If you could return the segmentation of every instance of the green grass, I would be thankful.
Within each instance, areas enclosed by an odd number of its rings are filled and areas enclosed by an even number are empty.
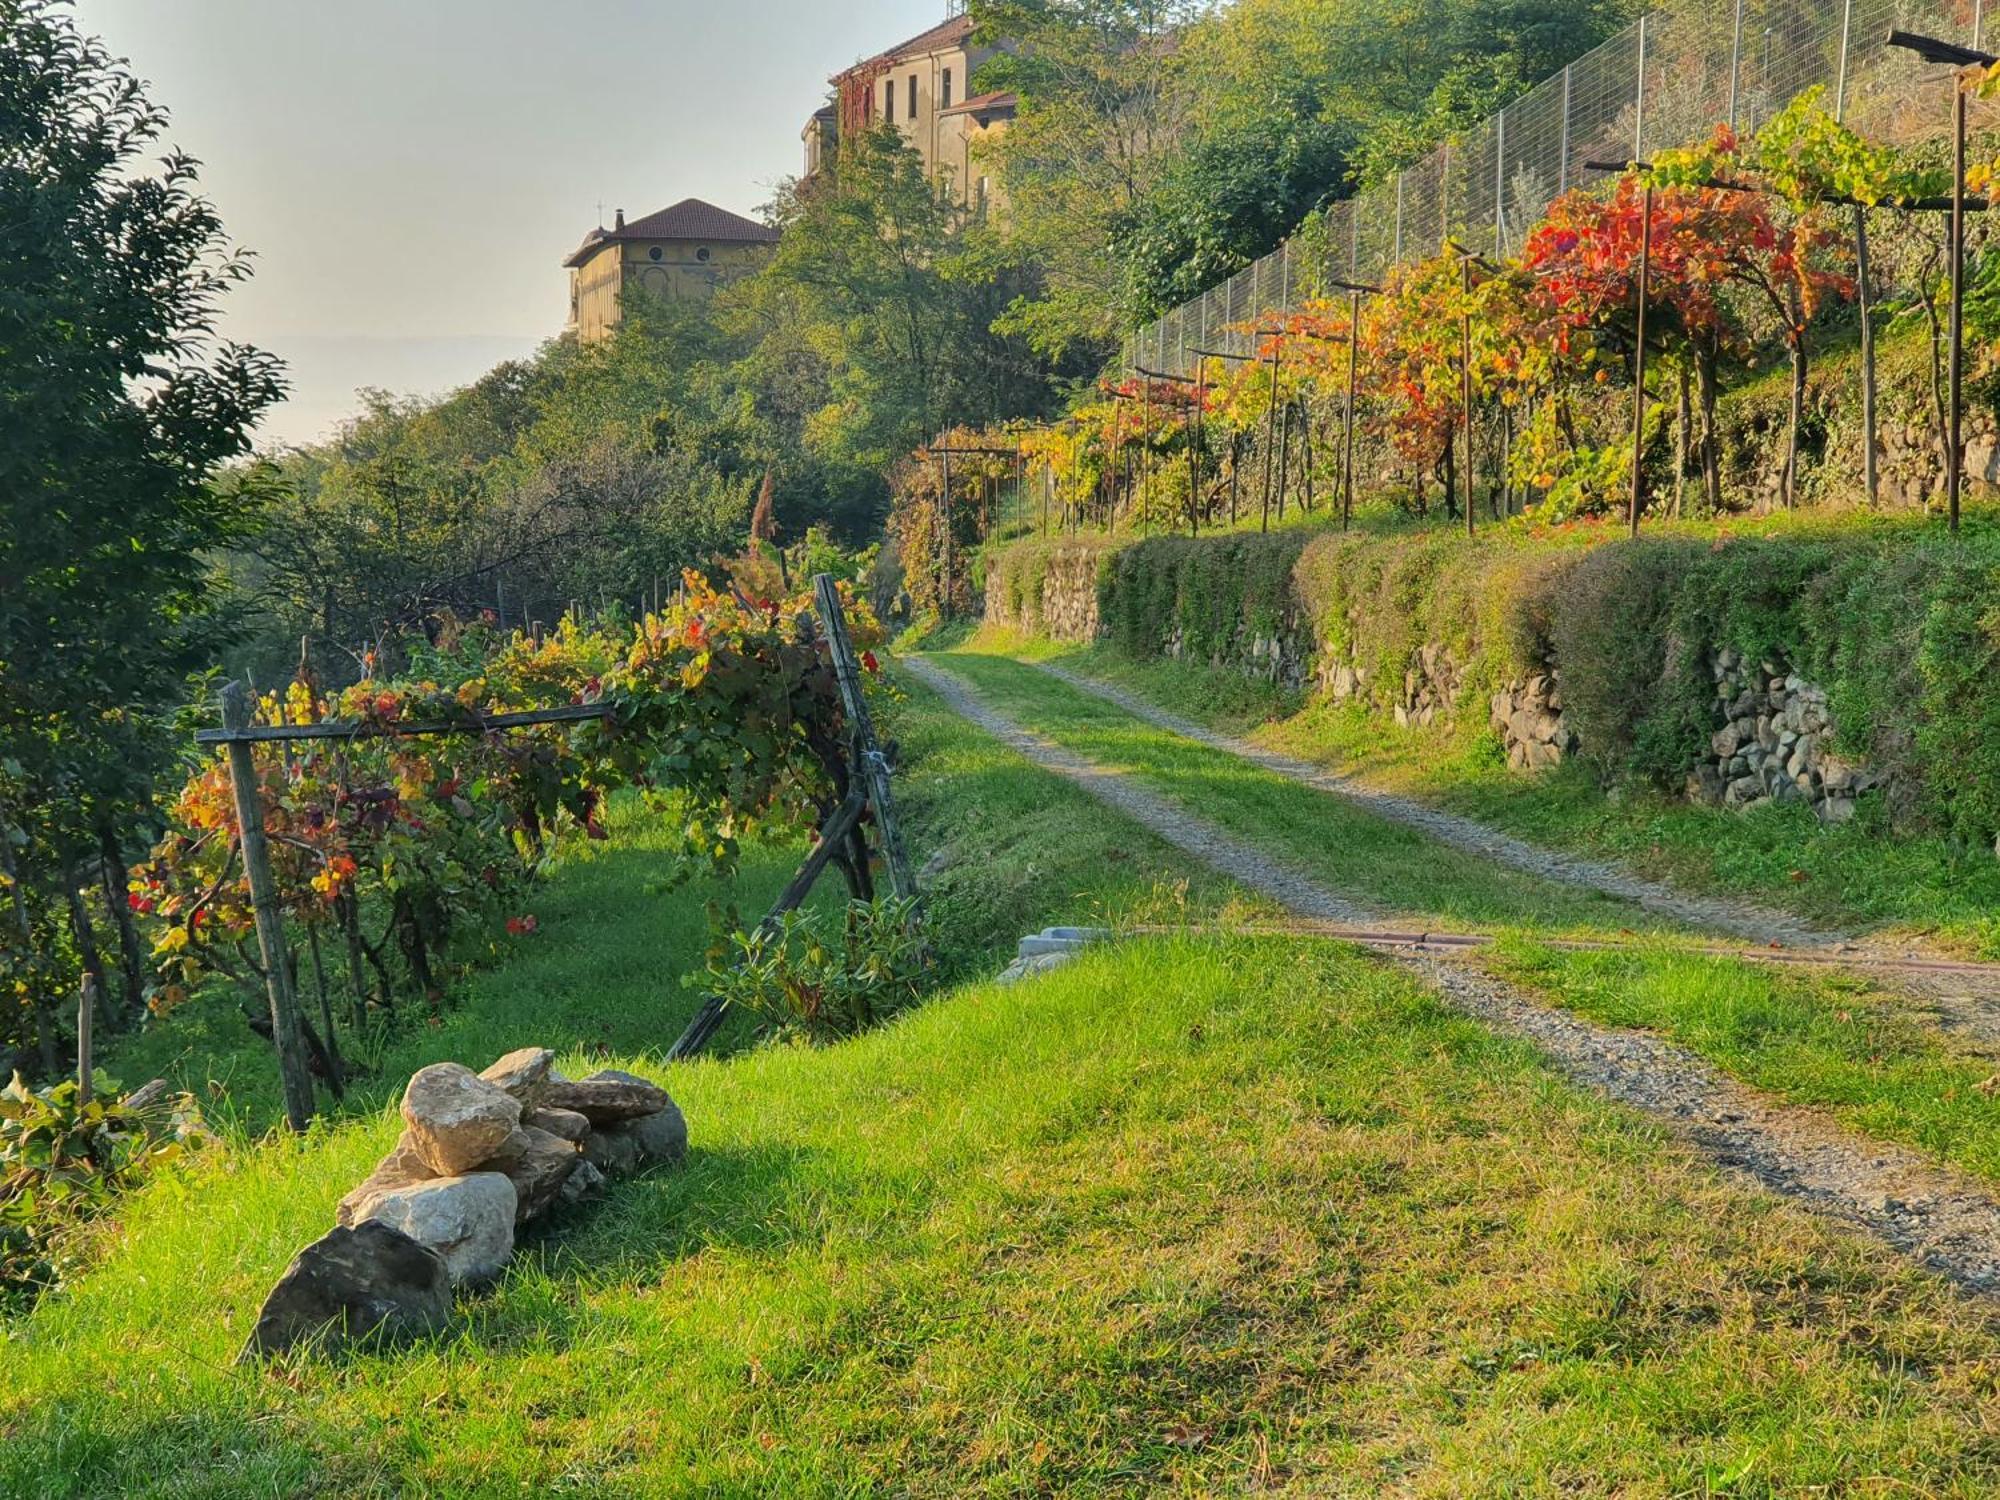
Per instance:
[[[990,631],[972,643],[981,651],[1054,662],[1117,685],[1221,731],[1355,777],[1370,786],[1419,798],[1538,843],[1617,861],[1638,873],[1697,892],[1732,896],[1791,911],[1831,927],[1919,935],[1965,955],[2000,958],[2000,858],[1945,838],[1891,833],[1879,799],[1864,799],[1861,818],[1843,827],[1824,828],[1804,805],[1767,806],[1744,812],[1705,809],[1643,786],[1622,786],[1611,795],[1580,767],[1535,776],[1510,770],[1482,715],[1470,711],[1463,722],[1404,730],[1357,706],[1307,699],[1234,674],[1166,661],[1136,663],[1107,646],[1082,650]]]
[[[1575,919],[1561,898],[1568,889],[1448,850],[1351,807],[1336,821],[1324,808],[1339,801],[1221,752],[1209,751],[1020,664],[966,647],[937,659],[979,684],[998,706],[1083,754],[1133,767],[1137,776],[1257,846],[1283,854],[1338,890],[1429,917],[1457,919],[1482,910],[1507,913],[1514,934],[1492,966],[1557,1003],[1612,1026],[1658,1031],[1742,1080],[1795,1104],[1829,1107],[1857,1131],[1927,1150],[1941,1161],[2000,1182],[2000,1099],[1983,1087],[1997,1069],[1991,1047],[1941,1032],[1915,1014],[1908,1001],[1839,972],[1781,971],[1747,961],[1688,952],[1669,938],[1630,950],[1576,953],[1537,944],[1533,936],[1560,936]]]
[[[463,1304],[450,1332],[410,1347],[240,1371],[230,1364],[265,1287],[396,1134],[386,1111],[325,1123],[308,1140],[235,1144],[136,1193],[101,1232],[97,1267],[12,1329],[0,1365],[0,1495],[36,1496],[730,1495],[1287,1493],[1365,1496],[1992,1494],[2000,1479],[1989,1414],[2000,1395],[2000,1326],[1989,1308],[1896,1257],[1711,1171],[1628,1113],[1567,1087],[1533,1053],[1461,1018],[1397,970],[1324,941],[1186,936],[1119,942],[1030,985],[960,984],[878,1033],[829,1049],[765,1048],[664,1068],[659,948],[604,959],[633,930],[701,929],[698,891],[657,898],[612,873],[650,864],[644,828],[621,817],[609,848],[561,865],[546,888],[539,941],[473,983],[448,1032],[408,1043],[411,1056],[540,1041],[660,1077],[688,1111],[689,1166],[616,1186],[604,1202],[528,1238],[500,1286]],[[897,722],[917,858],[951,850],[935,903],[948,964],[991,968],[1021,929],[1088,915],[1232,917],[1260,911],[1219,880],[1180,881],[1173,850],[949,717],[918,689]]]
[[[1397,916],[1441,929],[1518,927],[1550,932],[1604,933],[1628,929],[1664,930],[1667,924],[1628,902],[1488,865],[1408,828],[1385,821],[1334,794],[1309,787],[1163,730],[1015,660],[968,647],[934,658],[975,686],[994,706],[1096,762],[1128,771],[1135,780],[1229,832],[1254,842],[1354,899]]]

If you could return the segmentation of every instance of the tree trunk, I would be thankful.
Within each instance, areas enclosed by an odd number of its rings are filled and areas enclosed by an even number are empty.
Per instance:
[[[0,870],[7,878],[24,959],[33,952],[33,927],[9,829],[0,823]],[[31,1005],[35,1020],[37,1046],[45,1080],[54,1082],[61,1066],[57,1049],[54,1014],[44,987],[39,984],[31,984]]]
[[[84,972],[97,980],[106,1020],[114,1027],[120,1023],[120,1017],[108,1002],[109,986],[104,983],[105,973],[102,955],[93,923],[79,885],[79,875],[73,866],[65,864],[63,879],[70,926]]]
[[[1673,511],[1676,520],[1684,518],[1684,495],[1688,461],[1693,447],[1691,431],[1692,425],[1691,376],[1687,362],[1682,360],[1678,372],[1678,392],[1676,462]]]
[[[1702,472],[1710,516],[1719,516],[1723,510],[1717,408],[1718,396],[1717,355],[1713,350],[1704,348],[1696,353],[1696,370],[1699,401],[1702,419],[1701,440]]]
[[[1791,341],[1789,350],[1791,382],[1787,437],[1787,450],[1783,479],[1783,500],[1787,510],[1796,510],[1800,440],[1807,376],[1807,355],[1802,331],[1797,331]]]
[[[115,833],[107,826],[100,831],[101,866],[108,907],[118,936],[128,1016],[138,1017],[144,1005],[144,950],[130,906],[128,889],[129,877]]]
[[[314,972],[319,1012],[326,1032],[325,1043],[328,1071],[328,1082],[336,1100],[344,1098],[344,1064],[339,1049],[324,960],[317,926],[308,924],[307,929],[308,946]]]

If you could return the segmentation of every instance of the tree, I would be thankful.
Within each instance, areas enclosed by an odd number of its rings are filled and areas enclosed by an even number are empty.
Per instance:
[[[0,0],[0,406],[8,415],[0,456],[0,758],[8,772],[0,814],[18,893],[65,908],[105,849],[121,847],[171,742],[159,726],[191,671],[212,663],[233,622],[209,586],[208,553],[243,536],[256,516],[256,490],[214,483],[219,467],[246,451],[257,416],[283,394],[279,366],[268,356],[214,338],[220,298],[250,267],[229,249],[218,214],[199,194],[195,161],[173,150],[143,169],[167,122],[132,74],[86,37],[56,0]],[[41,985],[67,966],[47,935],[64,923],[29,924]],[[51,1057],[55,1021],[45,1012],[35,1022],[44,1063]],[[17,947],[9,962],[23,969],[32,959]]]

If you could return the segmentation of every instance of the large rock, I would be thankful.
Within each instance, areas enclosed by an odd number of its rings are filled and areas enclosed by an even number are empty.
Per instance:
[[[537,1090],[552,1076],[555,1053],[547,1048],[525,1048],[509,1053],[479,1073],[479,1077],[508,1093],[526,1105],[534,1104]]]
[[[665,1092],[647,1080],[613,1070],[606,1070],[580,1081],[552,1079],[542,1089],[538,1103],[542,1108],[561,1109],[581,1114],[597,1128],[660,1112],[671,1102]]]
[[[611,1128],[630,1135],[638,1147],[642,1165],[668,1165],[681,1163],[687,1155],[688,1135],[685,1117],[671,1099],[664,1110],[620,1126]]]
[[[516,1196],[515,1223],[522,1223],[538,1215],[552,1203],[582,1160],[577,1143],[525,1124],[517,1129],[496,1155],[483,1165],[483,1170],[503,1173],[514,1186]]]
[[[410,1132],[406,1130],[393,1151],[380,1161],[370,1176],[343,1198],[336,1212],[336,1222],[343,1226],[350,1226],[365,1218],[368,1204],[385,1193],[405,1190],[437,1176],[417,1150]]]
[[[623,1126],[607,1126],[595,1130],[583,1144],[583,1154],[587,1162],[608,1177],[625,1176],[637,1171],[642,1164],[640,1147],[636,1139]]]
[[[592,1162],[585,1160],[580,1162],[564,1183],[557,1196],[557,1202],[566,1209],[600,1197],[605,1189],[607,1179],[602,1171]]]
[[[580,1143],[590,1134],[592,1128],[589,1120],[584,1116],[568,1110],[537,1108],[524,1111],[521,1125],[545,1131],[568,1141]]]
[[[398,1230],[440,1255],[454,1285],[480,1284],[497,1276],[511,1254],[518,1195],[509,1177],[497,1172],[483,1172],[444,1178],[377,1195],[365,1208],[359,1222],[380,1222]]]
[[[351,1227],[338,1227],[298,1253],[267,1298],[239,1358],[246,1362],[282,1353],[305,1339],[324,1338],[335,1342],[423,1333],[443,1326],[451,1312],[451,1284],[446,1263],[437,1253],[387,1223],[371,1221]]]
[[[491,1156],[520,1124],[521,1103],[511,1095],[458,1063],[441,1063],[424,1068],[410,1078],[401,1109],[415,1149],[438,1177],[452,1177],[468,1172]]]

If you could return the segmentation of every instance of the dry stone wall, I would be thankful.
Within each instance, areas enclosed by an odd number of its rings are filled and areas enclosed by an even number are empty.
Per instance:
[[[1852,819],[1859,794],[1884,782],[1871,768],[1835,754],[1836,732],[1825,692],[1775,661],[1745,662],[1735,651],[1719,650],[1714,657],[1715,704],[1709,753],[1686,778],[1687,798],[1714,807],[1747,808],[1774,802],[1804,801],[1826,822]],[[1228,651],[1198,653],[1205,664],[1368,707],[1410,730],[1448,722],[1468,711],[1469,672],[1448,647],[1434,642],[1418,646],[1390,692],[1377,674],[1349,650],[1320,643],[1305,611],[1294,606],[1274,633],[1242,629]],[[1549,771],[1584,749],[1565,704],[1560,671],[1550,667],[1507,683],[1486,697],[1487,720],[1515,771]],[[1038,613],[1014,609],[993,577],[988,586],[988,617],[1072,643],[1088,643],[1104,635],[1099,594],[1100,551],[1054,552],[1043,575]],[[1178,629],[1158,646],[1162,654],[1179,661],[1194,657]]]

